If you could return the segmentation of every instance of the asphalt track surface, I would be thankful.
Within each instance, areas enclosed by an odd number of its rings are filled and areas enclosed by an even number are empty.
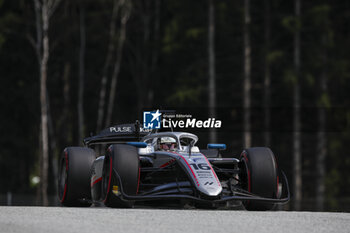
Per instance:
[[[227,233],[236,232],[258,232],[262,233],[281,232],[291,232],[295,233],[302,232],[313,233],[328,232],[335,232],[340,233],[345,232],[350,233],[350,213],[294,212],[286,212],[282,211],[274,212],[253,212],[233,210],[214,210],[144,209],[140,208],[134,209],[86,208],[42,207],[0,207],[0,232],[5,233],[18,232],[39,233],[43,232],[52,233],[60,232],[67,233],[73,232],[86,233],[94,232],[95,233],[113,232],[117,233],[140,232],[160,233],[169,232],[179,232],[183,233],[188,232],[212,232],[210,233],[223,232]]]

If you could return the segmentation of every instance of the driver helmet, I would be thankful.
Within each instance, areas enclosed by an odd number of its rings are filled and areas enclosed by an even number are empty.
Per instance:
[[[171,137],[162,137],[161,139],[160,137],[159,144],[159,149],[162,150],[175,150],[177,148],[177,144],[175,139]]]

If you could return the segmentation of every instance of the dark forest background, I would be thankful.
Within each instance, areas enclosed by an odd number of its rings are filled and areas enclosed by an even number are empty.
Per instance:
[[[211,141],[223,142],[229,145],[223,156],[237,156],[246,146],[269,146],[274,151],[280,167],[285,170],[290,182],[293,199],[284,209],[306,210],[350,211],[350,44],[350,0],[295,0],[291,1],[273,0],[242,0],[238,1],[220,0],[195,1],[157,0],[0,0],[0,133],[0,202],[21,205],[44,204],[57,205],[56,192],[57,160],[64,147],[72,145],[82,145],[82,138],[111,125],[142,120],[142,111],[155,109],[174,110],[203,120],[212,115],[223,121],[223,126],[215,132],[203,129],[190,131],[200,136],[200,147]]]

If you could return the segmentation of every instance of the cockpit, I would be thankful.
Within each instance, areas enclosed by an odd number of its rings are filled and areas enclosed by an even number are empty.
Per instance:
[[[159,133],[151,136],[147,136],[144,140],[147,144],[148,145],[146,150],[141,150],[146,152],[151,153],[155,151],[179,151],[188,152],[190,147],[191,148],[191,152],[199,152],[199,151],[198,147],[194,146],[198,140],[197,136],[192,134],[179,132],[172,132],[170,133]]]
[[[172,137],[161,137],[157,138],[157,144],[155,150],[166,151],[174,151],[178,149],[178,144],[176,139]]]

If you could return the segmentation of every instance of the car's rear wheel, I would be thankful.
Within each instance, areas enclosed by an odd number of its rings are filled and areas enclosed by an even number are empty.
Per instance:
[[[109,207],[120,208],[129,208],[133,206],[133,202],[125,200],[121,198],[121,187],[125,194],[130,195],[136,195],[138,191],[139,179],[139,157],[137,152],[137,148],[132,146],[127,145],[123,145],[117,144],[109,147],[106,155],[103,170],[102,190],[105,198],[104,200],[104,204]]]
[[[243,151],[240,157],[240,166],[241,171],[240,178],[243,188],[247,191],[262,197],[269,198],[276,198],[278,190],[278,176],[277,165],[275,157],[273,153],[269,148],[263,147],[253,147],[255,148],[250,148]],[[267,210],[271,210],[275,205],[274,203],[270,203],[258,201],[244,201],[243,204],[247,210],[255,210],[260,211]]]
[[[92,149],[80,147],[67,147],[64,151],[62,156],[60,160],[60,167],[58,181],[58,193],[61,204],[65,206],[79,206],[79,207],[91,205],[90,176],[91,166],[95,158],[95,153]]]

